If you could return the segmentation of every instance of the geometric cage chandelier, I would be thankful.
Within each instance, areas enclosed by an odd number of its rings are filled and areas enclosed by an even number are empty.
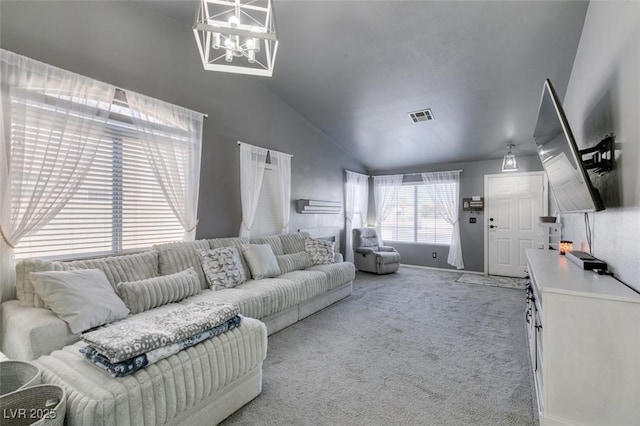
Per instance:
[[[273,8],[271,0],[202,0],[196,16],[193,31],[205,71],[206,70],[266,76],[272,75],[278,44]]]

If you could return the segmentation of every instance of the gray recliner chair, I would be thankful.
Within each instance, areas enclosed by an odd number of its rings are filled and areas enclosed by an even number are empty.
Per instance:
[[[353,240],[354,264],[358,270],[370,272],[378,274],[386,274],[395,272],[399,269],[400,261],[400,254],[392,247],[379,245],[377,233],[375,228],[355,228],[353,231]]]

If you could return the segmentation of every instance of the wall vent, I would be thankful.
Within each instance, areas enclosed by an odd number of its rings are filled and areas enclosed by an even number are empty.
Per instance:
[[[434,120],[434,118],[431,110],[429,109],[426,109],[418,111],[410,112],[408,114],[411,119],[414,123],[417,123],[426,121],[430,121]]]

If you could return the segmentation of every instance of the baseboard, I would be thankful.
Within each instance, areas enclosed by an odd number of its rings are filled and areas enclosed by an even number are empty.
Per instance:
[[[432,267],[418,265],[404,264],[400,264],[401,267],[407,267],[421,269],[432,270],[450,272],[466,273],[470,274],[485,275],[484,272],[472,271],[461,269],[463,270]]]

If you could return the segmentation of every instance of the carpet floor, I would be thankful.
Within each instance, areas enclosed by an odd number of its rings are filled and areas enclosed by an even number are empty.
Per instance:
[[[329,307],[269,337],[268,355],[263,367],[263,391],[258,397],[227,419],[222,425],[531,425],[536,423],[524,321],[524,290],[455,282],[461,273],[404,267],[395,274],[380,276],[358,272],[352,296]]]
[[[498,276],[463,273],[455,282],[492,286],[525,289],[526,285],[526,280],[523,278],[517,278]]]

